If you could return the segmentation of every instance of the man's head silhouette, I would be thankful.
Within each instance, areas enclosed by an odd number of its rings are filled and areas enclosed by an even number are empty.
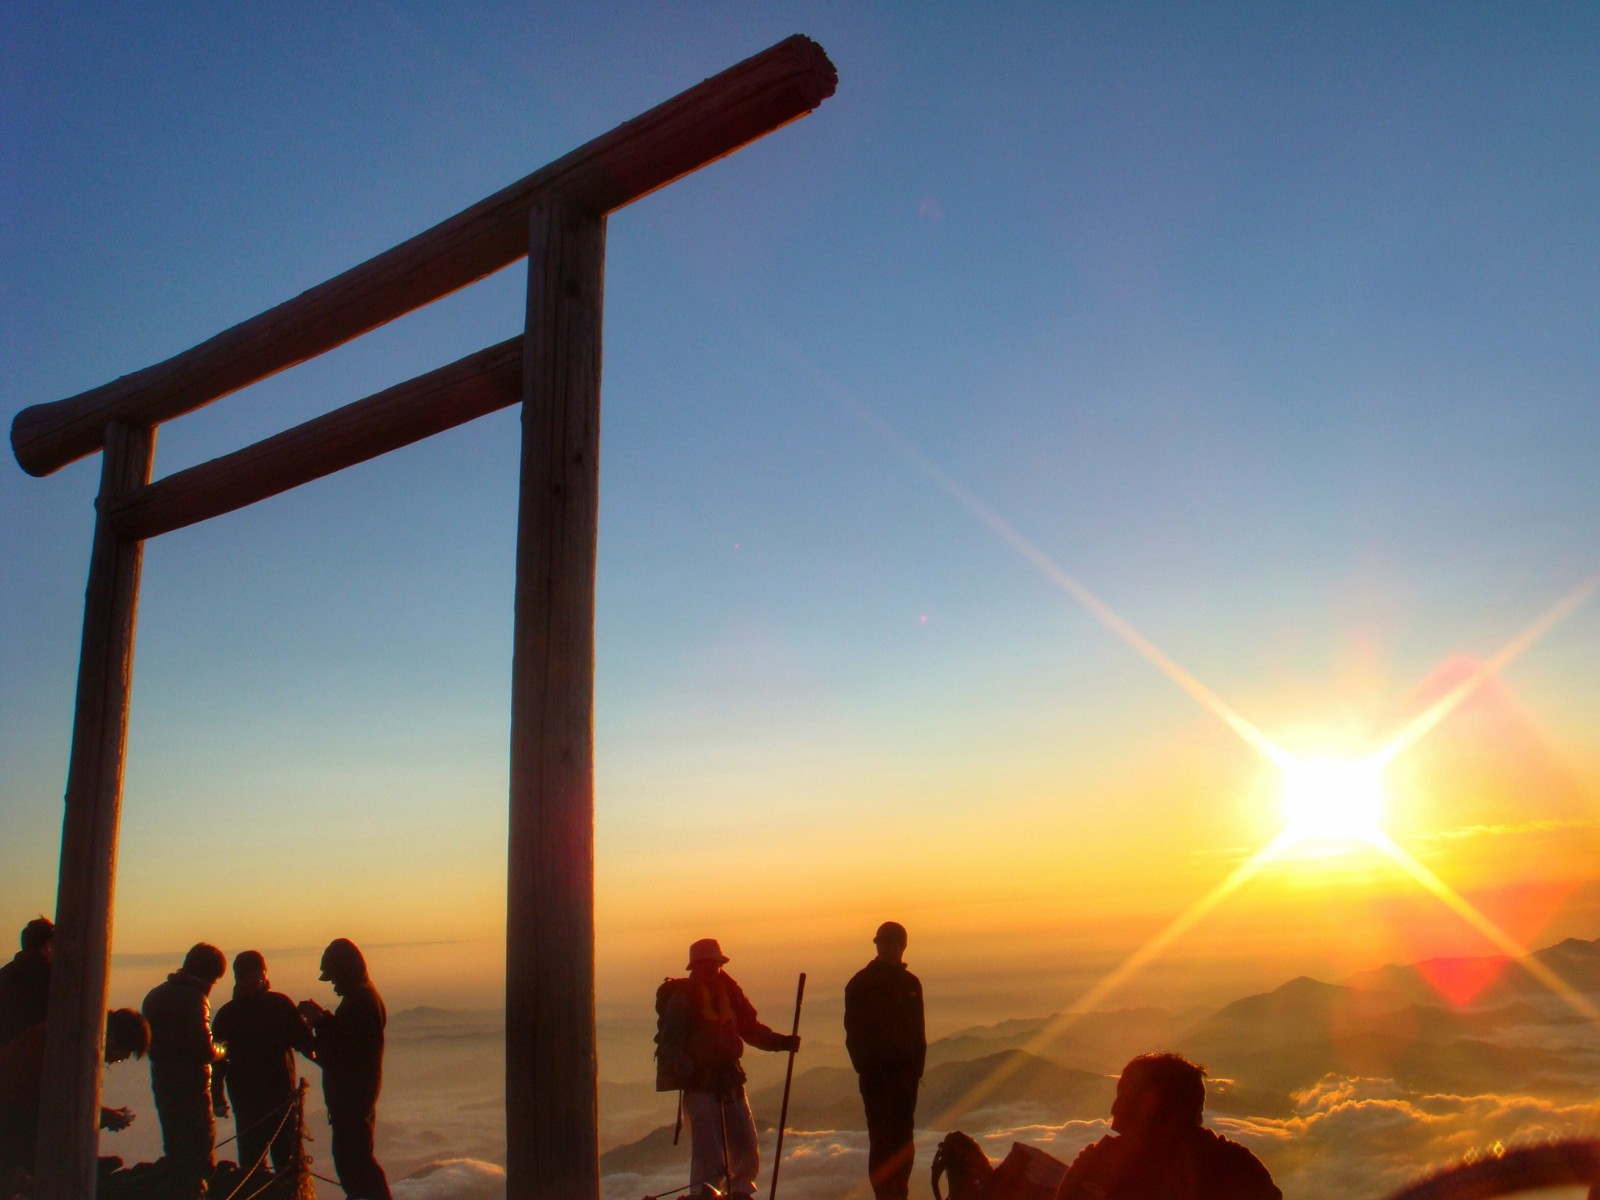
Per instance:
[[[21,949],[26,953],[42,959],[50,960],[55,928],[50,920],[41,916],[28,922],[24,927],[20,936]]]
[[[182,971],[204,982],[208,988],[226,972],[226,960],[221,950],[209,943],[198,943],[189,950],[183,962]]]
[[[1121,1134],[1140,1135],[1177,1127],[1192,1127],[1201,1124],[1205,1095],[1204,1068],[1173,1052],[1137,1056],[1127,1064],[1119,1079],[1116,1098],[1112,1107],[1112,1129]]]
[[[247,950],[236,955],[233,961],[236,995],[247,996],[269,991],[270,984],[267,975],[264,957],[259,951]]]
[[[322,956],[320,979],[333,983],[335,992],[343,995],[368,980],[368,972],[364,957],[355,944],[348,939],[338,938],[328,945]]]

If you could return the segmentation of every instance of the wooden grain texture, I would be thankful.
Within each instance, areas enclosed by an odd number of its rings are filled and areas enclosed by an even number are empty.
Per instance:
[[[45,475],[100,448],[103,426],[112,419],[140,425],[159,424],[308,359],[465,286],[513,262],[526,252],[527,220],[534,203],[553,199],[604,215],[811,111],[834,91],[838,77],[821,46],[798,34],[686,91],[404,243],[177,356],[74,397],[23,409],[12,422],[11,441],[18,463],[32,475]]]
[[[598,515],[600,384],[605,217],[572,205],[536,206],[530,221],[524,404],[513,653],[507,919],[506,1066],[507,1200],[599,1200],[598,1094],[594,1004],[594,822],[593,767],[594,625]]]
[[[104,1035],[117,849],[142,545],[117,536],[106,511],[119,496],[148,482],[154,450],[154,430],[113,423],[106,428],[100,493],[87,590],[65,806],[38,1144],[37,1200],[84,1200],[95,1192],[100,1071]]]
[[[241,508],[519,402],[523,388],[522,341],[520,335],[439,369],[343,407],[240,450],[160,479],[120,499],[110,511],[118,532],[125,538],[146,539]]]

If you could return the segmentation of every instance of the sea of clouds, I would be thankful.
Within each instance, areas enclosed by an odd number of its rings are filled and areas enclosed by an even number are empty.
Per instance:
[[[1287,1118],[1213,1117],[1207,1122],[1219,1132],[1250,1147],[1269,1165],[1286,1196],[1301,1200],[1377,1200],[1426,1170],[1514,1146],[1565,1137],[1592,1135],[1600,1128],[1600,1101],[1565,1104],[1525,1095],[1422,1095],[1406,1093],[1387,1080],[1331,1075],[1296,1097],[1296,1112]],[[786,1200],[866,1200],[866,1137],[859,1130],[787,1132],[778,1188]],[[431,1166],[394,1186],[396,1200],[497,1200],[504,1195],[503,1171],[494,1163],[456,1159]],[[1109,1132],[1105,1119],[1047,1124],[1005,1124],[973,1131],[992,1160],[1001,1160],[1014,1142],[1025,1142],[1068,1162],[1086,1145]],[[669,1193],[687,1183],[687,1144],[680,1164],[650,1173],[611,1173],[602,1179],[603,1200],[633,1200]],[[942,1131],[919,1131],[913,1196],[931,1196],[928,1171]],[[1542,1191],[1542,1200],[1583,1200],[1586,1188]],[[764,1158],[771,1158],[772,1138],[763,1139]],[[762,1188],[767,1186],[770,1162],[763,1162]]]
[[[1292,1096],[1292,1111],[1266,1115],[1208,1113],[1208,1125],[1253,1149],[1267,1163],[1286,1195],[1297,1200],[1375,1200],[1427,1172],[1499,1149],[1559,1138],[1600,1135],[1600,1102],[1585,1088],[1552,1096],[1512,1090],[1452,1093],[1409,1090],[1388,1079],[1332,1072]],[[379,1110],[378,1147],[398,1200],[497,1200],[504,1196],[503,1053],[498,1014],[429,1012],[392,1020],[384,1093]],[[860,1129],[791,1129],[786,1133],[779,1188],[786,1200],[868,1200],[865,1133]],[[1082,1147],[1108,1133],[1106,1118],[1059,1120],[1037,1098],[1023,1104],[997,1100],[961,1119],[996,1162],[1021,1141],[1069,1162]],[[141,1117],[132,1130],[102,1138],[102,1150],[133,1162],[159,1155],[159,1132],[144,1063],[130,1062],[107,1069],[106,1103],[131,1106]],[[625,1144],[672,1121],[672,1095],[658,1096],[638,1082],[602,1092],[602,1150]],[[635,1171],[611,1171],[603,1177],[604,1200],[633,1200],[672,1193],[687,1183],[689,1150],[685,1141]],[[307,1067],[312,1086],[307,1125],[317,1173],[332,1176],[315,1067]],[[930,1197],[929,1166],[943,1129],[919,1131],[913,1197]],[[752,1095],[763,1085],[761,1070],[781,1081],[782,1055],[757,1055],[752,1065]],[[762,1136],[762,1190],[768,1186],[774,1138],[770,1131]],[[1549,1200],[1582,1200],[1584,1188],[1540,1193]],[[232,1133],[231,1122],[219,1122],[219,1141]],[[757,1112],[769,1125],[778,1114]]]

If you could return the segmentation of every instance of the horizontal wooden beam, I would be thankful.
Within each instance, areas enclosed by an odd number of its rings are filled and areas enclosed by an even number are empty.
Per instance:
[[[127,493],[111,507],[110,517],[118,534],[125,539],[146,539],[241,508],[521,401],[523,382],[523,338],[519,336],[326,414],[243,449],[171,475]]]
[[[243,322],[170,359],[74,397],[23,409],[12,422],[11,441],[18,463],[29,473],[41,477],[100,448],[108,421],[150,426],[173,418],[326,351],[465,286],[526,255],[529,214],[538,200],[557,200],[600,214],[608,213],[808,113],[836,90],[837,73],[820,45],[797,34],[642,114],[425,232],[264,313]]]

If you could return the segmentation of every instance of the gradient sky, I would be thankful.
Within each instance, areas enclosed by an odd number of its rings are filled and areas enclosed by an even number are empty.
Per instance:
[[[673,94],[796,31],[818,39],[840,69],[839,92],[811,117],[613,216],[609,223],[598,621],[598,921],[602,999],[644,996],[694,936],[721,935],[749,983],[857,963],[885,916],[912,927],[912,959],[951,996],[1065,1003],[1206,895],[1278,830],[1276,770],[1071,594],[1081,584],[1272,739],[1293,750],[1370,750],[1564,599],[1581,601],[1390,770],[1398,843],[1524,945],[1600,934],[1600,606],[1578,591],[1600,570],[1600,156],[1600,8],[1575,4],[545,5],[358,0],[344,5],[7,5],[2,9],[0,416],[81,391],[174,354],[391,246]],[[135,998],[195,939],[266,949],[309,979],[313,950],[340,934],[367,945],[393,999],[495,1003],[500,957],[518,414],[512,410],[146,547],[118,888],[115,989]],[[51,910],[97,457],[40,480],[0,468],[0,927]],[[1186,977],[1233,995],[1235,984],[1497,947],[1371,853],[1276,862],[1184,935],[1121,999]],[[514,334],[522,324],[521,264],[462,294],[161,429],[157,475],[213,457]]]

